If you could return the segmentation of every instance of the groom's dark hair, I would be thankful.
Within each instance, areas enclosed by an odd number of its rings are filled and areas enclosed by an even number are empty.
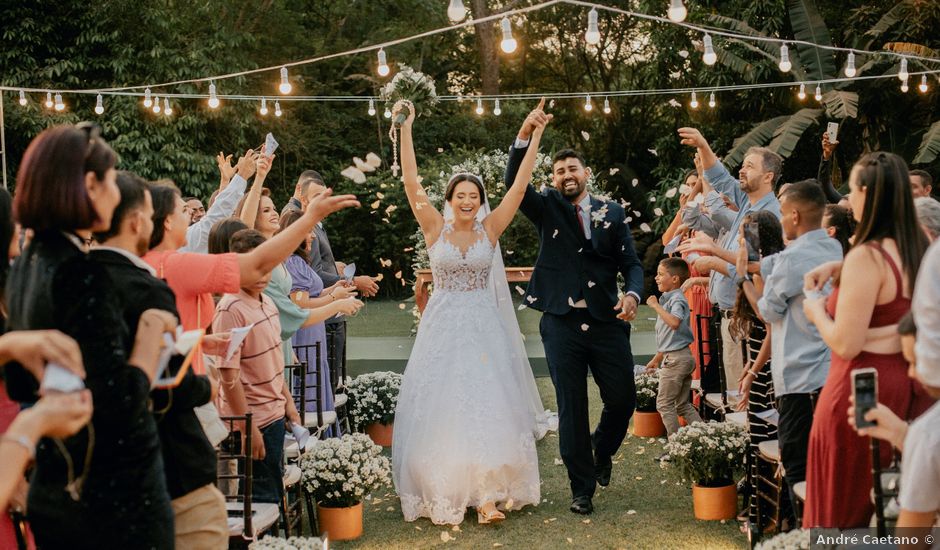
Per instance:
[[[556,162],[570,158],[575,158],[581,163],[582,167],[586,167],[586,163],[585,159],[581,153],[573,149],[568,148],[559,150],[555,153],[552,159],[553,166]]]

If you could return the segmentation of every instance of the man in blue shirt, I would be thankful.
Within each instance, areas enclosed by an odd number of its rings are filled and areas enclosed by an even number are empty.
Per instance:
[[[757,308],[762,319],[771,324],[771,370],[779,415],[778,436],[786,480],[791,490],[795,484],[805,479],[808,443],[816,398],[827,377],[830,363],[830,350],[803,311],[804,275],[821,264],[842,259],[842,248],[839,242],[828,235],[821,225],[827,202],[824,192],[814,179],[791,184],[781,197],[784,234],[790,242],[787,248],[777,255],[774,263],[762,263],[761,274],[765,282],[762,296],[757,301]],[[742,289],[752,301],[757,299],[757,291],[748,277],[741,279]],[[748,371],[745,375],[749,385],[755,373]]]
[[[741,342],[731,334],[730,327],[732,312],[737,295],[735,266],[739,227],[747,214],[766,209],[780,218],[781,214],[780,205],[773,191],[774,185],[782,170],[782,158],[770,149],[754,147],[748,150],[739,172],[739,179],[735,179],[718,159],[701,133],[696,128],[679,128],[682,144],[696,147],[701,158],[704,171],[703,193],[707,196],[713,190],[730,197],[739,209],[727,232],[717,241],[701,232],[678,248],[680,252],[695,251],[709,255],[698,258],[693,265],[701,274],[710,272],[709,291],[709,300],[719,308],[721,317],[722,362],[728,386],[736,385],[743,375],[743,362]]]

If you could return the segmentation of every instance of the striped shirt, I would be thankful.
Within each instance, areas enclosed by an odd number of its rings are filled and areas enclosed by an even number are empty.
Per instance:
[[[261,428],[285,417],[286,399],[284,395],[284,364],[281,348],[279,312],[269,297],[263,294],[258,298],[254,298],[242,291],[237,294],[225,294],[217,305],[215,318],[212,324],[213,333],[224,332],[254,323],[253,327],[231,359],[219,362],[219,369],[239,369],[239,378],[242,385],[249,411],[253,414],[253,423]],[[224,387],[220,395],[222,415],[235,415],[229,403]]]

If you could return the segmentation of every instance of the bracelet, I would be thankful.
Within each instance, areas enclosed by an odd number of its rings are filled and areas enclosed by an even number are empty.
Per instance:
[[[328,294],[331,298],[331,302],[335,301],[336,299],[333,293],[333,292],[328,293]]]
[[[14,435],[4,434],[0,436],[0,441],[8,441],[22,447],[27,451],[29,459],[31,460],[35,458],[35,448],[30,439],[24,435]]]

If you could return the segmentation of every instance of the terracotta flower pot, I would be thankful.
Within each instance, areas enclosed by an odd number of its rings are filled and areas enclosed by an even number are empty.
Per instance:
[[[726,520],[735,518],[737,511],[737,490],[734,484],[718,487],[704,487],[694,483],[692,489],[694,515],[696,519],[709,520]]]
[[[363,506],[361,502],[351,507],[335,508],[327,507],[317,504],[317,509],[319,529],[319,534],[328,536],[329,540],[351,540],[360,537],[363,531]]]
[[[659,412],[648,412],[636,411],[633,416],[633,435],[640,437],[660,437],[666,434],[666,430]]]
[[[390,424],[384,424],[374,423],[366,426],[365,429],[366,434],[372,439],[375,444],[384,447],[390,447],[392,444],[394,423]]]

